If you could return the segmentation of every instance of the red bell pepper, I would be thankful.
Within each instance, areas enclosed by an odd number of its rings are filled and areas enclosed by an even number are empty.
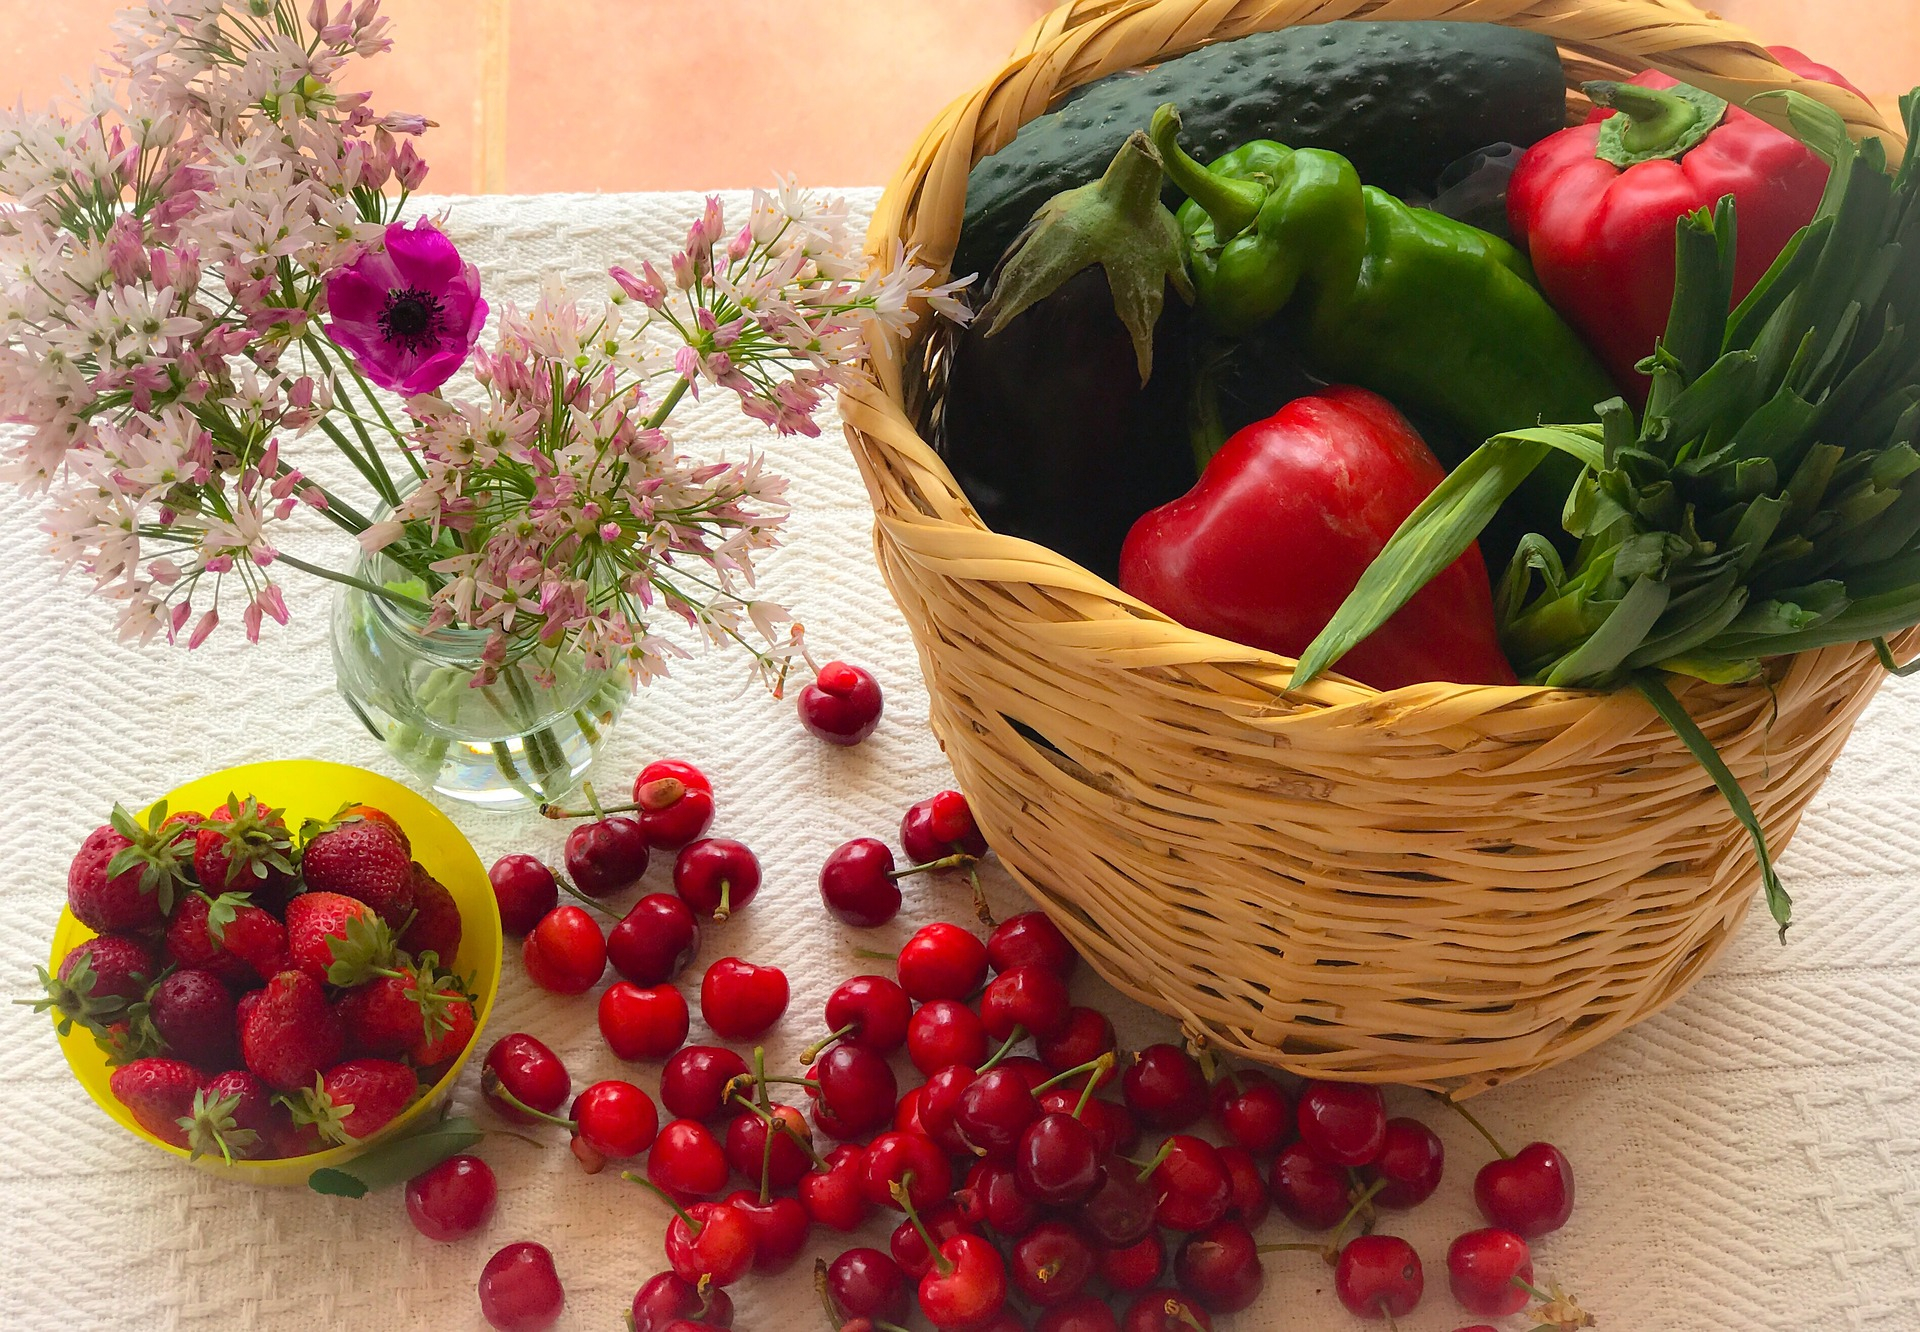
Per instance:
[[[1514,173],[1507,204],[1515,240],[1528,250],[1539,282],[1558,310],[1579,330],[1635,406],[1644,405],[1651,380],[1636,369],[1665,330],[1674,296],[1676,225],[1684,214],[1714,207],[1727,194],[1736,199],[1739,223],[1734,301],[1743,300],[1795,233],[1812,219],[1826,184],[1828,166],[1796,138],[1711,95],[1649,70],[1628,83],[1592,83],[1587,89],[1603,107],[1588,124],[1567,129],[1531,147]]]
[[[1223,445],[1189,494],[1138,519],[1121,550],[1121,588],[1191,628],[1287,656],[1297,656],[1323,628],[1393,533],[1446,475],[1432,451],[1391,403],[1361,388],[1336,386],[1294,401],[1273,416],[1242,429]],[[1510,685],[1516,677],[1499,647],[1486,568],[1475,544],[1338,664],[1342,674],[1384,690],[1429,680]]]

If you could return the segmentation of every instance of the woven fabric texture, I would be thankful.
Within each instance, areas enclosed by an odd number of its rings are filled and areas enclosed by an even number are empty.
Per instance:
[[[1564,1282],[1615,1331],[1897,1332],[1920,1322],[1920,817],[1918,680],[1883,689],[1811,810],[1782,868],[1799,906],[1792,944],[1779,947],[1759,907],[1713,972],[1669,1011],[1558,1070],[1478,1098],[1474,1109],[1513,1146],[1544,1137],[1568,1150],[1580,1197],[1570,1226],[1534,1246],[1540,1277]],[[611,1174],[586,1178],[556,1137],[544,1151],[503,1136],[481,1148],[501,1178],[500,1209],[483,1237],[437,1246],[412,1230],[396,1193],[354,1202],[214,1182],[115,1129],[68,1075],[44,1018],[0,1004],[0,1328],[240,1330],[481,1327],[473,1283],[499,1244],[533,1238],[553,1248],[569,1297],[564,1329],[614,1328],[635,1287],[659,1268],[664,1209]],[[856,834],[893,838],[904,805],[949,783],[910,639],[872,564],[871,510],[835,427],[816,441],[765,438],[722,402],[689,417],[688,441],[707,453],[762,446],[795,483],[792,544],[770,562],[768,585],[808,625],[816,651],[869,664],[887,691],[886,719],[868,744],[847,752],[818,744],[730,658],[699,655],[633,704],[595,774],[606,788],[621,788],[646,758],[683,755],[705,765],[719,793],[716,827],[760,852],[768,885],[749,910],[706,934],[696,967],[731,953],[784,966],[793,985],[791,1013],[769,1040],[770,1059],[791,1064],[837,980],[869,968],[851,949],[893,946],[926,919],[968,920],[965,882],[914,885],[895,925],[857,937],[820,910],[814,878],[828,849]],[[70,852],[113,800],[140,803],[191,777],[232,763],[304,755],[400,774],[335,698],[325,644],[325,593],[292,583],[293,624],[254,648],[224,631],[196,653],[116,646],[109,611],[45,557],[32,503],[0,495],[0,548],[21,620],[0,651],[0,711],[15,811],[0,821],[0,990],[27,995],[62,898]],[[449,228],[499,299],[530,301],[546,272],[590,283],[606,265],[671,250],[698,200],[689,194],[448,200]],[[1447,1296],[1443,1257],[1451,1236],[1480,1224],[1469,1191],[1485,1145],[1439,1104],[1409,1092],[1389,1104],[1434,1124],[1452,1155],[1437,1198],[1382,1227],[1412,1239],[1426,1263],[1427,1295],[1406,1332],[1444,1332],[1472,1321]],[[510,952],[489,1037],[526,1029],[562,1054],[578,1086],[619,1075],[653,1088],[658,1068],[621,1066],[597,1035],[593,995],[563,1000],[536,991]],[[1271,1255],[1263,1300],[1222,1328],[1357,1328],[1332,1299],[1328,1271],[1308,1254]],[[809,1280],[812,1255],[885,1240],[890,1219],[821,1243],[788,1274],[735,1287],[740,1329],[822,1325]],[[534,818],[452,810],[486,862],[512,849],[558,856],[561,830]],[[1172,1038],[1173,1027],[1083,974],[1075,998],[1111,1012],[1128,1046]],[[1022,908],[1018,892],[989,864],[988,888],[1002,914]],[[475,1061],[454,1102],[479,1114]],[[1299,1238],[1274,1219],[1262,1240]]]

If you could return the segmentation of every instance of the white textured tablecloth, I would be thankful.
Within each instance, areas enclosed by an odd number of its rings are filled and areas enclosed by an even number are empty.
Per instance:
[[[1867,715],[1783,863],[1799,917],[1791,947],[1778,947],[1761,910],[1711,974],[1667,1013],[1576,1062],[1475,1103],[1510,1145],[1547,1137],[1571,1155],[1580,1199],[1569,1227],[1534,1246],[1540,1278],[1562,1280],[1615,1332],[1920,1330],[1920,739],[1919,682],[1889,684]],[[394,1192],[356,1202],[216,1182],[136,1142],[110,1124],[69,1076],[44,1018],[0,1004],[0,1329],[478,1329],[475,1277],[494,1248],[524,1238],[552,1247],[568,1293],[567,1329],[615,1329],[635,1287],[661,1266],[662,1208],[611,1173],[589,1179],[557,1140],[544,1151],[501,1137],[482,1149],[501,1177],[500,1209],[484,1236],[441,1246],[417,1235]],[[749,841],[766,864],[766,889],[747,912],[707,933],[698,966],[730,952],[786,968],[794,1003],[770,1049],[790,1062],[838,979],[868,968],[818,902],[814,876],[827,850],[852,835],[892,837],[904,805],[947,784],[909,636],[872,563],[865,496],[836,429],[817,441],[766,439],[733,413],[701,411],[690,434],[707,450],[763,445],[795,482],[792,544],[771,562],[770,584],[808,626],[816,649],[870,665],[886,688],[886,720],[866,745],[847,752],[818,744],[729,657],[701,656],[635,702],[599,766],[605,787],[620,788],[646,758],[681,755],[705,765],[719,793],[716,830]],[[52,573],[28,503],[0,495],[0,547],[10,628],[0,646],[0,732],[12,800],[0,820],[0,992],[27,995],[60,904],[71,850],[115,798],[134,806],[199,773],[249,760],[309,755],[400,774],[336,699],[327,662],[323,593],[291,583],[294,623],[255,649],[225,631],[198,652],[116,647],[108,608]],[[483,271],[489,297],[529,301],[544,271],[589,281],[608,264],[671,250],[697,200],[687,195],[458,199],[449,230]],[[1384,1226],[1413,1240],[1426,1263],[1427,1298],[1403,1329],[1440,1332],[1471,1322],[1447,1294],[1443,1256],[1451,1236],[1479,1224],[1469,1187],[1486,1150],[1449,1112],[1410,1095],[1391,1103],[1429,1120],[1448,1142],[1449,1174],[1434,1201]],[[652,1088],[656,1069],[622,1067],[598,1037],[593,998],[557,999],[534,990],[511,951],[489,1033],[530,1030],[562,1053],[578,1086],[627,1075]],[[1358,1327],[1333,1302],[1328,1271],[1306,1254],[1271,1255],[1264,1301],[1222,1329]],[[809,1285],[810,1257],[784,1277],[736,1286],[741,1329],[824,1326]],[[453,811],[486,862],[511,849],[558,856],[561,830],[538,819]],[[911,887],[902,919],[860,943],[896,941],[927,918],[967,919],[964,885]],[[1110,1011],[1132,1045],[1170,1037],[1171,1027],[1083,977],[1076,998]],[[1017,893],[990,869],[998,903],[1012,911]],[[477,1108],[471,1071],[456,1104]],[[859,1241],[884,1246],[889,1219]],[[1293,1238],[1276,1218],[1263,1239]]]

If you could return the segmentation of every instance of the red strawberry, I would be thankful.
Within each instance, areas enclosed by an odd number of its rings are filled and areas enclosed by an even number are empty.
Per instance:
[[[402,974],[379,975],[367,983],[351,989],[334,1005],[351,1049],[382,1057],[408,1056],[421,1065],[436,1064],[462,1051],[474,1035],[475,1019],[471,1000],[453,980],[440,978],[428,965],[419,962]]]
[[[287,966],[285,926],[270,913],[251,904],[246,894],[224,893],[214,899],[197,890],[183,897],[168,924],[165,943],[169,954],[180,966],[209,969],[233,986],[253,987]]]
[[[462,935],[462,924],[459,909],[450,891],[416,862],[410,869],[414,908],[413,919],[400,936],[400,944],[415,958],[431,952],[441,967],[452,967],[455,963]]]
[[[212,894],[232,891],[256,894],[256,901],[275,906],[296,877],[291,835],[285,823],[284,810],[267,807],[250,796],[243,800],[230,795],[227,803],[201,823],[195,837],[193,868],[201,886]]]
[[[238,1007],[240,1048],[247,1068],[276,1091],[293,1092],[308,1087],[320,1070],[338,1061],[344,1043],[339,1023],[328,1006],[321,983],[306,972],[289,970],[276,975],[260,990],[243,997]]]
[[[357,984],[371,974],[371,966],[390,966],[393,949],[391,932],[368,904],[352,897],[328,892],[307,892],[294,897],[287,905],[286,920],[288,966],[341,986]],[[367,969],[354,973],[350,970],[334,971],[336,964],[345,961]]]
[[[442,1018],[432,1017],[435,1005],[426,1005],[428,1016],[422,1033],[408,1052],[416,1063],[424,1067],[439,1064],[459,1054],[471,1041],[476,1031],[476,1020],[472,1001],[448,982],[443,982],[434,989],[441,1001]]]
[[[365,804],[352,804],[345,807],[336,817],[336,821],[352,818],[364,819],[384,826],[396,837],[405,852],[411,855],[411,841],[397,820],[386,812]]]
[[[145,999],[146,990],[159,969],[151,949],[143,941],[129,936],[103,935],[76,945],[63,959],[56,974],[38,969],[45,997],[19,1003],[30,1003],[35,1012],[57,1010],[57,1031],[64,1037],[76,1022],[100,1035],[112,1021],[123,1017],[130,1006]]]
[[[407,848],[387,825],[360,817],[344,815],[323,823],[310,821],[303,829],[302,874],[310,889],[353,897],[371,905],[394,930],[405,927],[413,911],[412,865]]]
[[[312,1086],[302,1090],[292,1109],[296,1122],[313,1124],[327,1141],[342,1144],[367,1138],[392,1121],[409,1103],[417,1087],[415,1075],[406,1065],[388,1060],[361,1059],[342,1062],[315,1076]]]
[[[115,805],[109,823],[90,832],[70,864],[68,875],[68,904],[76,918],[99,933],[138,929],[159,923],[171,909],[176,887],[184,882],[183,848],[177,842],[178,833],[168,828],[164,801],[153,807],[143,828],[123,807]]]
[[[206,1081],[193,1098],[186,1129],[187,1145],[193,1158],[217,1153],[230,1164],[235,1158],[256,1159],[268,1156],[293,1123],[287,1109],[272,1100],[269,1088],[246,1070],[228,1070]]]
[[[115,1070],[109,1081],[110,1090],[128,1109],[142,1128],[154,1136],[174,1146],[187,1147],[187,1129],[179,1122],[190,1115],[202,1075],[192,1065],[176,1059],[150,1057],[136,1060]]]
[[[237,1053],[235,1000],[223,981],[210,970],[190,969],[172,972],[149,992],[147,1017],[173,1056],[207,1069],[223,1069],[233,1065]]]

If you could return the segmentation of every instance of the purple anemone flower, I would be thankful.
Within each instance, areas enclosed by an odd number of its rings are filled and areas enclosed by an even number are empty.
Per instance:
[[[463,262],[453,243],[431,222],[421,218],[410,227],[395,223],[386,228],[382,250],[368,252],[325,280],[330,319],[325,329],[334,342],[347,351],[373,383],[407,396],[431,392],[446,382],[464,363],[477,340],[488,312],[475,265]]]

